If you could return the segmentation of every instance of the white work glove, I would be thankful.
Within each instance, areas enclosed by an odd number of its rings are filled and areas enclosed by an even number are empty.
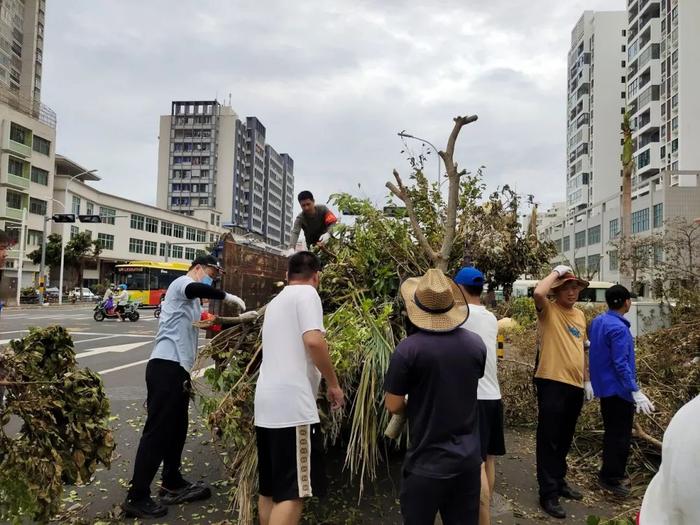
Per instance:
[[[326,244],[328,241],[331,237],[330,233],[325,233],[321,235],[319,239],[319,242]]]
[[[239,317],[241,321],[254,321],[258,319],[259,315],[257,311],[253,310],[242,313]]]
[[[289,248],[289,249],[284,251],[283,254],[284,256],[289,257],[290,257],[296,253],[296,250],[293,248]]]
[[[632,396],[634,400],[636,407],[636,413],[643,413],[649,415],[654,412],[655,408],[653,404],[647,396],[640,390],[632,392]]]
[[[553,271],[558,273],[559,277],[560,277],[568,273],[573,273],[573,271],[569,266],[563,265],[557,265],[553,270]]]
[[[226,295],[224,299],[224,302],[228,304],[234,304],[238,306],[242,311],[246,311],[246,306],[244,301],[240,298],[239,297],[229,293],[226,293]]]
[[[594,392],[591,381],[586,381],[584,384],[585,400],[588,402],[592,401],[595,397]]]

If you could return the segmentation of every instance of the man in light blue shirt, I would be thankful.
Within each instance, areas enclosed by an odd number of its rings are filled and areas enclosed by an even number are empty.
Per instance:
[[[623,498],[629,494],[629,488],[623,484],[631,439],[634,410],[648,414],[654,410],[653,404],[640,390],[636,380],[634,340],[630,330],[630,322],[623,316],[630,310],[632,295],[624,286],[614,285],[606,291],[606,301],[610,310],[593,319],[589,332],[590,347],[589,355],[590,380],[596,397],[600,398],[601,410],[604,426],[603,453],[603,462],[599,477],[599,486]]]
[[[187,274],[174,280],[168,288],[162,307],[154,348],[146,369],[147,399],[147,418],[135,460],[133,477],[126,500],[122,506],[126,516],[146,519],[162,517],[168,513],[165,505],[180,504],[209,498],[211,494],[209,487],[189,482],[182,477],[180,470],[182,452],[186,439],[188,424],[188,412],[191,388],[190,372],[196,357],[198,346],[198,333],[193,323],[201,318],[201,299],[214,299],[237,305],[241,310],[245,310],[245,303],[238,297],[212,287],[213,280],[224,272],[215,257],[208,255],[197,257],[193,262]],[[150,485],[162,461],[162,487],[160,492],[161,504],[157,503],[150,497]],[[241,318],[257,318],[257,312],[246,312]]]

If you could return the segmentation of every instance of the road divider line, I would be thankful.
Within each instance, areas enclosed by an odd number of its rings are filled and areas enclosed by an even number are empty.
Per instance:
[[[102,375],[121,370],[132,367],[141,365],[148,362],[150,360],[149,359],[141,360],[136,362],[130,363],[101,371],[96,372],[101,375]]]

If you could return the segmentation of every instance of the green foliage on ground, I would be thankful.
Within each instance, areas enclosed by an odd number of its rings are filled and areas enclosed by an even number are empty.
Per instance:
[[[41,329],[32,329],[26,338],[11,341],[8,347],[0,349],[0,400],[0,438],[0,519],[20,523],[27,519],[37,522],[45,522],[58,512],[64,484],[80,484],[89,482],[100,463],[109,467],[115,445],[108,424],[110,408],[100,377],[90,370],[77,368],[72,339],[64,327],[54,326]],[[5,429],[13,417],[20,419],[21,427],[18,433],[12,435]]]

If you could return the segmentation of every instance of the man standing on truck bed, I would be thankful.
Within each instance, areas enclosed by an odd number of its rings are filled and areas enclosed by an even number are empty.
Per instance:
[[[305,190],[298,194],[298,200],[303,212],[297,215],[292,230],[289,248],[285,254],[292,255],[295,251],[299,235],[303,229],[308,248],[319,243],[324,244],[330,237],[330,232],[332,228],[337,222],[337,218],[327,206],[323,205],[316,205],[313,194],[309,191]]]

